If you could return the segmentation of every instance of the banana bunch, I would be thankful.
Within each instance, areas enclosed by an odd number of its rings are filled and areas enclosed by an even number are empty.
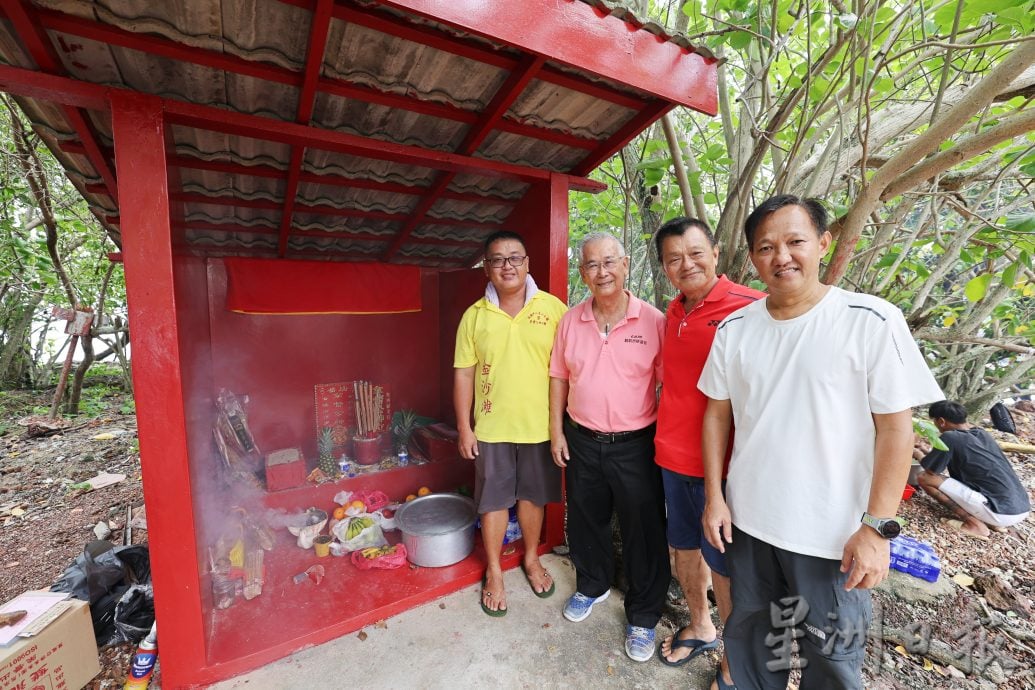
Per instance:
[[[362,533],[366,529],[375,525],[374,521],[371,517],[365,516],[356,517],[350,518],[348,524],[346,531],[346,541],[350,540]]]
[[[386,545],[379,547],[371,547],[363,549],[360,552],[363,557],[372,560],[377,558],[395,553],[397,547],[393,545]]]

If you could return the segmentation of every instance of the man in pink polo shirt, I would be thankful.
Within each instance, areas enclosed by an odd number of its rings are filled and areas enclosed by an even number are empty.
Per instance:
[[[731,608],[729,578],[724,555],[706,541],[701,522],[705,501],[701,429],[708,398],[696,388],[719,323],[732,312],[764,296],[762,292],[735,283],[716,273],[719,251],[714,236],[703,221],[683,217],[667,221],[654,236],[661,265],[673,286],[679,291],[667,309],[663,361],[666,378],[661,395],[655,441],[656,461],[661,468],[667,508],[667,539],[674,551],[676,575],[687,601],[691,622],[659,645],[659,658],[667,665],[680,666],[718,644],[707,598],[708,581],[712,582],[721,621],[725,621]]]
[[[661,378],[661,346],[664,330],[664,315],[624,289],[630,262],[617,238],[604,233],[592,233],[580,242],[580,274],[592,297],[568,311],[559,324],[550,362],[550,431],[553,462],[565,469],[568,515],[568,542],[577,577],[576,592],[566,601],[564,617],[576,623],[589,616],[594,605],[608,597],[615,568],[610,516],[617,512],[623,545],[623,560],[628,587],[624,605],[627,619],[625,651],[634,661],[648,661],[655,652],[655,627],[660,617],[670,578],[661,477],[654,459],[654,433],[657,410],[656,390]]]

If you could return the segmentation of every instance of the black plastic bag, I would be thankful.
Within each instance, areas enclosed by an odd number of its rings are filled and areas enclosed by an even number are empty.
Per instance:
[[[153,590],[151,584],[145,585],[132,585],[124,592],[115,607],[114,614],[114,626],[122,640],[137,643],[147,635],[155,621]]]
[[[116,607],[126,591],[134,584],[150,584],[151,574],[147,547],[143,545],[116,547],[105,541],[93,541],[86,545],[82,554],[68,567],[51,587],[52,591],[69,593],[75,598],[89,602],[96,640],[100,647],[120,642],[124,640],[116,625]],[[143,634],[151,627],[149,623]]]
[[[87,544],[83,551],[70,566],[66,568],[62,575],[51,587],[52,591],[70,593],[73,597],[94,604],[127,579],[126,567],[117,555],[112,544],[105,541],[95,541]]]
[[[997,402],[990,410],[990,416],[993,427],[999,431],[1016,435],[1016,428],[1015,423],[1009,410],[1002,402]]]

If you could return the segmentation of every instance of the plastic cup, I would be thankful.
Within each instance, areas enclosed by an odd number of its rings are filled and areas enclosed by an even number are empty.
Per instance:
[[[316,556],[321,558],[329,555],[332,537],[327,535],[322,535],[315,538],[313,543]]]

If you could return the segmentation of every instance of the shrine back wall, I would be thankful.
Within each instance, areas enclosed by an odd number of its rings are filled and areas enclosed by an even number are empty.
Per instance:
[[[208,306],[212,369],[211,396],[225,387],[239,396],[248,395],[248,423],[263,454],[282,448],[299,447],[311,461],[317,457],[313,385],[358,380],[385,385],[390,389],[393,410],[405,408],[440,419],[447,415],[451,390],[442,391],[440,340],[439,278],[436,272],[422,271],[421,286],[422,311],[414,313],[374,315],[255,315],[230,312],[226,309],[227,275],[221,259],[209,259],[208,264]]]

